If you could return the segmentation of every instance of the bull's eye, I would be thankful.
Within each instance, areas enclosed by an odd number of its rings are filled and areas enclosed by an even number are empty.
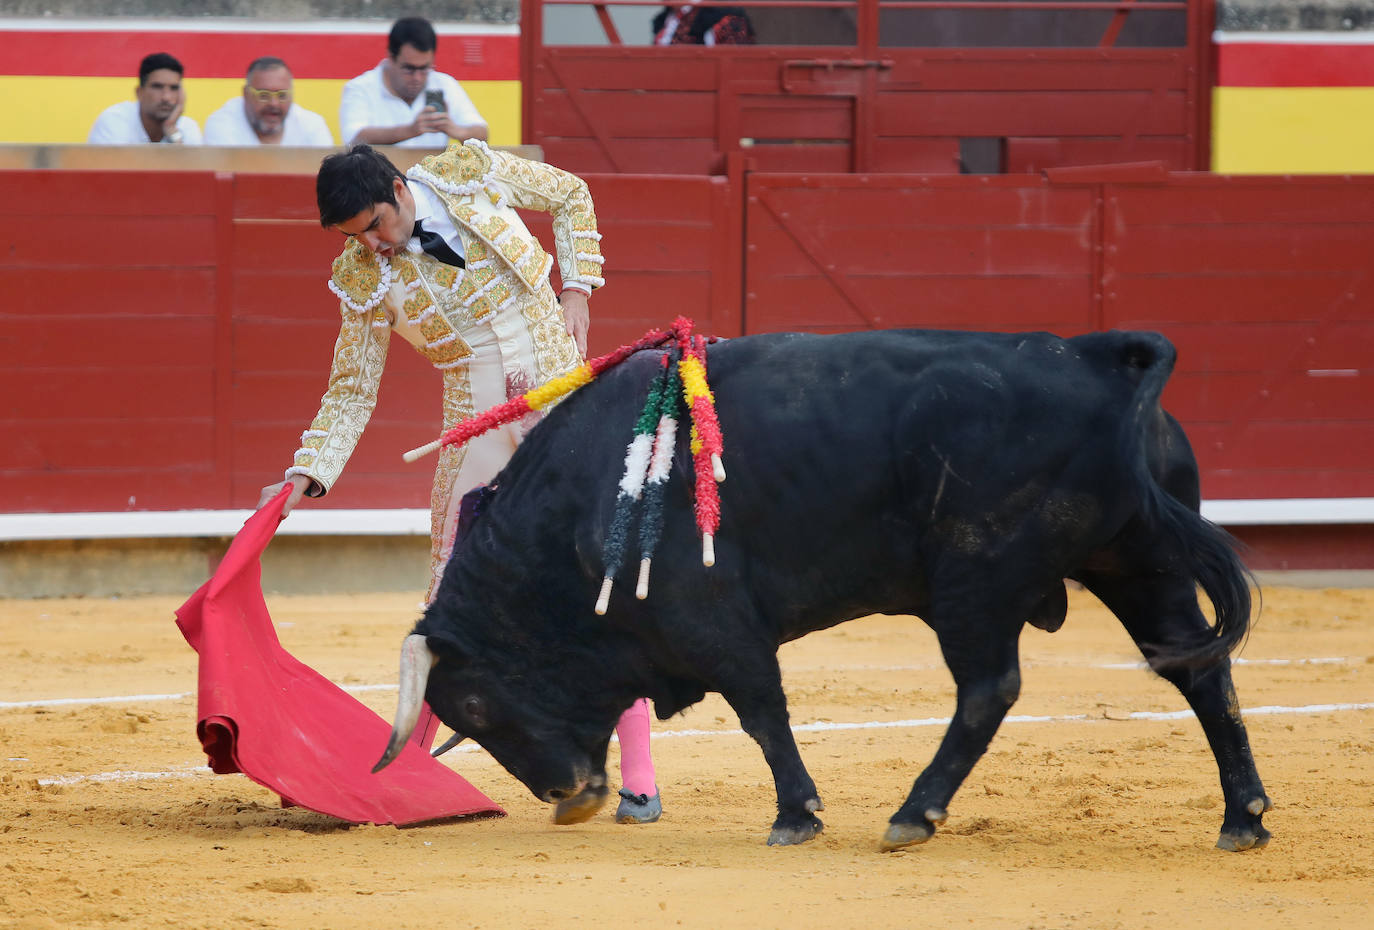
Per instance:
[[[468,726],[472,732],[480,732],[487,729],[489,723],[487,703],[483,697],[476,695],[469,695],[462,703],[462,713]]]

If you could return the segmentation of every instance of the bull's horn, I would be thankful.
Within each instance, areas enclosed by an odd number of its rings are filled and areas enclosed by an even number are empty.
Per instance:
[[[417,724],[423,701],[429,673],[438,660],[428,647],[426,637],[421,634],[410,634],[403,642],[400,667],[398,706],[389,742],[385,752],[371,771],[375,774],[391,763],[403,748]]]
[[[464,740],[465,736],[461,733],[455,732],[452,736],[441,745],[431,752],[431,756],[437,758],[456,746]]]

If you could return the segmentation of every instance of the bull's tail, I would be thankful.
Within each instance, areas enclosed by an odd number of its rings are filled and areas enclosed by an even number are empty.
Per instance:
[[[1158,644],[1152,659],[1155,666],[1209,666],[1241,646],[1248,633],[1252,610],[1251,585],[1253,577],[1238,555],[1238,542],[1222,528],[1202,517],[1198,511],[1169,493],[1151,471],[1147,439],[1162,417],[1160,398],[1177,356],[1173,345],[1159,333],[1125,333],[1121,363],[1139,370],[1140,378],[1130,415],[1122,425],[1120,444],[1123,462],[1128,463],[1141,505],[1141,516],[1147,525],[1178,545],[1170,547],[1184,563],[1179,567],[1200,586],[1213,606],[1215,623],[1189,640],[1168,645]],[[1192,454],[1185,444],[1175,454],[1187,454],[1191,464]]]

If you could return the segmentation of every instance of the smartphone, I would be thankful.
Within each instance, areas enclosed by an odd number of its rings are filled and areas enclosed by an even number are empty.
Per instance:
[[[425,92],[425,103],[426,107],[431,108],[438,112],[446,112],[446,106],[442,90],[433,90],[427,89]]]

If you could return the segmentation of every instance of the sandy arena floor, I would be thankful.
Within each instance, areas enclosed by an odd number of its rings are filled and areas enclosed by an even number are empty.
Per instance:
[[[409,829],[347,825],[300,809],[280,810],[276,796],[240,776],[209,775],[195,735],[195,659],[171,621],[179,599],[0,601],[0,926],[22,928],[712,927],[1205,928],[1369,927],[1374,864],[1374,591],[1273,588],[1235,674],[1257,760],[1275,809],[1265,817],[1275,839],[1263,850],[1231,855],[1213,849],[1222,814],[1216,769],[1194,719],[1128,719],[1129,713],[1183,710],[1182,697],[1135,664],[1139,657],[1116,621],[1088,595],[1075,593],[1066,627],[1054,635],[1028,628],[1023,638],[1023,692],[1012,714],[1049,716],[1046,722],[1007,722],[950,807],[950,820],[931,842],[893,855],[876,852],[877,839],[937,743],[953,704],[949,677],[926,627],[908,618],[869,618],[784,647],[783,658],[794,723],[907,723],[800,733],[803,754],[826,802],[824,835],[801,847],[771,849],[764,842],[774,811],[771,779],[759,751],[717,696],[655,729],[655,752],[666,815],[655,826],[617,826],[608,808],[589,824],[555,828],[548,809],[479,750],[455,751],[444,759],[510,812],[508,817]],[[413,595],[274,599],[269,602],[285,646],[345,686],[393,682],[398,644],[414,616]],[[358,695],[389,720],[394,691]]]

